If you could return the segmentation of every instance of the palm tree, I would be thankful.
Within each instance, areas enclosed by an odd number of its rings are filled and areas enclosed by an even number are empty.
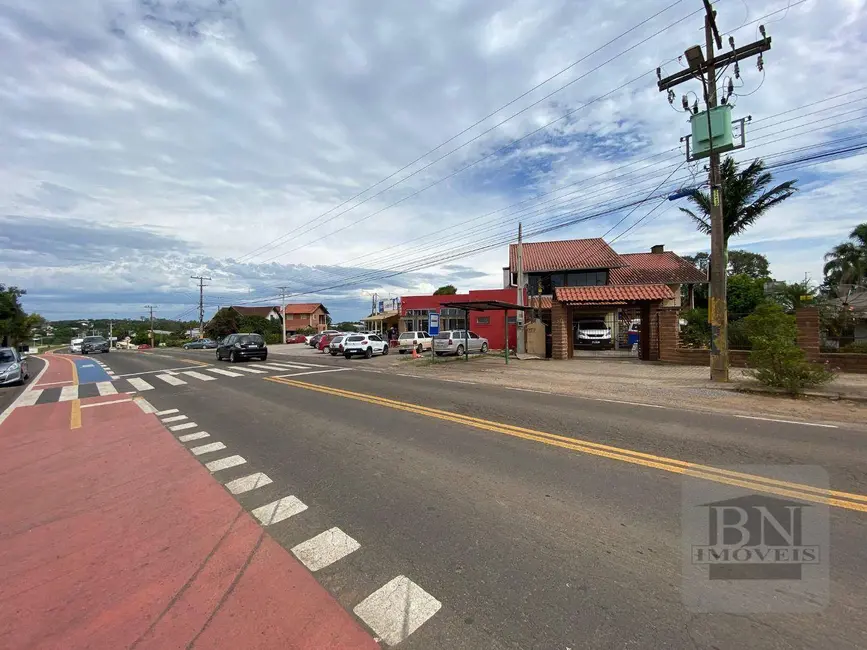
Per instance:
[[[740,172],[733,158],[727,157],[721,166],[723,205],[724,239],[726,247],[730,238],[742,233],[771,208],[792,196],[798,190],[795,186],[796,180],[787,181],[767,190],[772,181],[772,176],[761,159],[756,159]],[[688,199],[695,204],[700,214],[686,208],[679,208],[694,221],[698,230],[708,235],[711,235],[710,211],[711,201],[709,193],[698,191]]]
[[[826,262],[823,269],[827,286],[834,287],[841,284],[852,284],[857,285],[863,283],[867,277],[867,223],[862,223],[854,228],[849,236],[850,240],[837,245],[823,257]]]

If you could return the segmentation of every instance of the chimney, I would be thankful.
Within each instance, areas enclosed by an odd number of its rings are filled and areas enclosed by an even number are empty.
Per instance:
[[[659,244],[661,245],[656,245],[652,246],[651,251],[652,254],[659,254],[664,253],[664,245]]]

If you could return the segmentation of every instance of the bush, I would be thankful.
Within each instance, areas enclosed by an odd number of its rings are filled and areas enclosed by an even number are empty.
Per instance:
[[[750,348],[750,341],[748,333],[748,326],[745,318],[733,320],[728,323],[728,340],[730,349],[738,349],[745,350]]]
[[[282,344],[284,341],[279,333],[270,332],[264,335],[266,344]]]
[[[792,395],[800,395],[806,388],[818,386],[832,381],[836,375],[825,366],[808,362],[796,342],[797,332],[795,317],[786,314],[779,305],[767,303],[759,306],[753,314],[744,319],[746,331],[752,346],[749,361],[748,373],[764,385],[782,389]]]
[[[849,344],[837,351],[845,353],[854,353],[867,354],[867,341],[861,341],[854,343]]]
[[[707,348],[710,346],[711,334],[711,329],[708,319],[708,309],[698,308],[682,312],[681,318],[686,321],[686,325],[682,326],[680,330],[680,340],[683,345],[688,347],[703,348]]]

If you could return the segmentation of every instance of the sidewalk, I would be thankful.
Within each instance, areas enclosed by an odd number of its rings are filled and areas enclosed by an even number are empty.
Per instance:
[[[808,398],[797,400],[782,396],[740,393],[736,389],[756,384],[739,369],[732,369],[731,376],[732,383],[722,388],[708,379],[708,368],[644,362],[631,359],[576,359],[567,361],[545,360],[511,360],[507,367],[502,357],[471,357],[469,364],[459,361],[431,364],[423,362],[401,364],[400,372],[570,395],[645,403],[678,408],[691,407],[701,410],[752,415],[769,415],[794,419],[818,418],[827,421],[867,423],[867,400],[867,381],[867,375],[842,374],[831,384],[820,389],[840,396],[838,401]],[[846,401],[848,395],[860,401]]]
[[[375,648],[379,646],[299,562],[273,540],[151,414],[147,414],[124,394],[14,409],[0,427],[0,647],[52,649],[279,648]]]

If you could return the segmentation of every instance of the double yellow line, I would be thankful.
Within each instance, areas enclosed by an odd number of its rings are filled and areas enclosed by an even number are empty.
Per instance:
[[[867,496],[811,486],[679,460],[511,425],[380,397],[279,377],[267,377],[268,381],[421,415],[553,446],[651,468],[762,492],[863,512],[867,512]]]
[[[71,400],[70,425],[70,429],[77,429],[81,427],[81,404],[80,399]],[[76,386],[79,385],[79,379],[76,365],[74,361],[62,355],[58,355],[71,364],[72,374],[72,385]],[[45,363],[49,363],[46,359]]]

